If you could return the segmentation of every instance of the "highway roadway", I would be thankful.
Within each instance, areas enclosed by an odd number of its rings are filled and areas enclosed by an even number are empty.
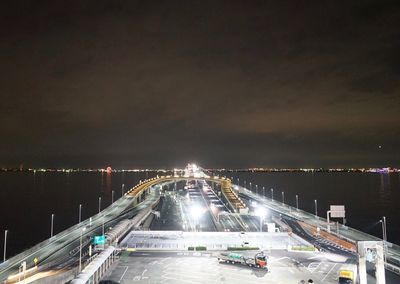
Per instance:
[[[33,267],[35,257],[38,261],[38,271],[52,267],[58,267],[67,266],[76,263],[76,259],[79,255],[80,239],[82,234],[83,243],[86,248],[89,244],[89,238],[102,233],[103,223],[106,230],[122,219],[134,216],[140,210],[149,206],[156,201],[159,196],[159,191],[153,191],[145,201],[133,207],[134,201],[133,197],[126,195],[116,201],[111,205],[91,218],[93,220],[88,219],[62,232],[24,252],[9,259],[0,265],[0,281],[7,279],[11,275],[18,273],[19,268],[22,262],[26,260],[27,268]]]
[[[328,240],[318,237],[312,236],[301,227],[297,221],[298,220],[290,215],[295,214],[299,214],[298,212],[294,212],[289,207],[285,210],[292,213],[289,215],[284,214],[285,211],[281,210],[280,206],[273,210],[274,206],[268,206],[269,210],[277,217],[282,218],[282,221],[288,225],[292,230],[296,234],[305,240],[309,242],[319,249],[323,251],[328,252],[339,255],[345,256],[350,262],[355,263],[357,260],[357,255],[353,252],[345,250],[334,243],[328,241]],[[253,194],[246,194],[242,192],[238,194],[245,202],[249,207],[253,200],[254,201],[263,204],[265,199],[259,198]],[[388,284],[394,284],[400,283],[400,276],[390,271],[385,270],[386,282]],[[374,281],[374,277],[368,274],[369,281]],[[307,218],[311,218],[307,214],[303,213],[301,215],[307,215]],[[370,274],[374,272],[369,271]],[[315,224],[319,224],[318,222]]]

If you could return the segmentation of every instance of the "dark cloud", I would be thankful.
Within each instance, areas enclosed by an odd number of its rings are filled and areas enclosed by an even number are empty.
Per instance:
[[[362,166],[399,165],[399,153],[395,146],[400,142],[400,88],[399,84],[400,64],[400,8],[397,1],[295,1],[176,1],[89,1],[71,3],[67,1],[17,1],[10,4],[1,4],[0,81],[0,112],[2,140],[0,151],[0,164],[13,165],[23,162],[30,165],[69,166],[103,166],[106,162],[118,166],[178,166],[188,160],[197,160],[208,166],[246,166],[250,165],[273,166]],[[378,145],[385,145],[378,152]]]

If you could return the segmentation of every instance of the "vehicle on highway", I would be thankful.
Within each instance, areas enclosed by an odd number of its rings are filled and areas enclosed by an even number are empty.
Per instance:
[[[353,284],[357,283],[357,265],[355,264],[344,264],[339,270],[338,274],[339,272],[338,283],[340,284]]]
[[[233,264],[237,263],[251,267],[255,267],[259,268],[268,269],[267,266],[267,257],[263,252],[259,252],[255,254],[256,255],[250,257],[243,254],[232,252],[223,252],[218,255],[218,262],[233,263]]]

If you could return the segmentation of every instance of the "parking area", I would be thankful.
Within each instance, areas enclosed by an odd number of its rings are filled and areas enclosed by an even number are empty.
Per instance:
[[[193,252],[167,252],[145,251],[141,252],[122,253],[119,260],[112,270],[104,279],[122,283],[184,283],[188,284],[205,283],[227,283],[231,284],[262,283],[278,283],[287,284],[292,283],[297,284],[301,280],[313,279],[314,283],[337,283],[337,276],[338,270],[345,258],[331,258],[327,255],[319,254],[317,258],[309,253],[293,253],[285,251],[272,251],[268,252],[269,260],[268,258],[269,271],[260,269],[247,267],[239,264],[231,264],[219,263],[216,256],[217,252],[210,253],[210,252],[199,253]]]

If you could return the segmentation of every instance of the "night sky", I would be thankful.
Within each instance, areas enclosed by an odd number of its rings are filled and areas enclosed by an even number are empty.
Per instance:
[[[400,1],[394,1],[146,1],[3,1],[0,5],[0,166],[67,167],[166,167],[183,166],[190,161],[195,161],[206,167],[347,167],[400,166]]]

